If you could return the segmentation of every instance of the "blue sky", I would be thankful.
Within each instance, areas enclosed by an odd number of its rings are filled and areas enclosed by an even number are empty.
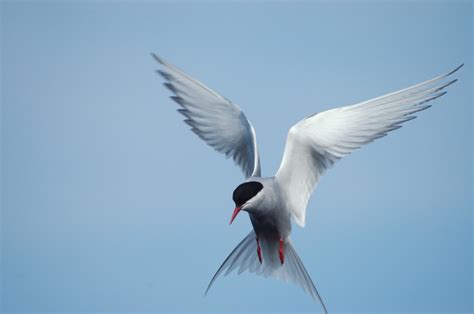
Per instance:
[[[190,133],[154,70],[158,67],[148,53],[154,51],[242,107],[256,128],[264,175],[272,176],[279,166],[288,128],[307,115],[334,107],[355,103],[423,81],[466,63],[456,76],[460,80],[428,110],[395,132],[340,161],[323,178],[309,205],[305,230],[294,226],[293,242],[331,312],[473,312],[472,219],[473,134],[472,125],[472,3],[463,1],[313,2],[94,2],[1,2],[1,7],[2,202],[1,235],[2,310],[8,312],[313,312],[321,309],[297,287],[247,274],[220,279],[205,299],[202,294],[219,264],[252,227],[244,214],[229,228],[228,222],[233,208],[231,192],[243,179],[238,169]]]

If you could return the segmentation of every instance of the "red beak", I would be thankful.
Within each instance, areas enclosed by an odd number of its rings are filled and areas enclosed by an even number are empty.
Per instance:
[[[229,224],[233,224],[232,223],[239,212],[240,212],[241,208],[242,207],[237,207],[235,208],[233,213]]]

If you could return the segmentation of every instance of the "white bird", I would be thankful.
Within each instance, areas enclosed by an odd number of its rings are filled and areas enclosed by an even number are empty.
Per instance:
[[[230,224],[241,210],[248,212],[253,229],[235,248],[225,260],[213,277],[207,289],[206,294],[218,276],[225,272],[226,275],[238,268],[238,274],[247,271],[266,277],[272,277],[297,284],[321,304],[323,311],[327,313],[326,307],[290,240],[292,219],[303,228],[305,224],[305,214],[308,201],[322,174],[338,160],[364,145],[384,136],[389,132],[401,127],[401,124],[415,118],[415,113],[432,107],[426,103],[447,93],[443,89],[457,81],[446,79],[452,74],[462,67],[462,64],[450,72],[419,84],[379,97],[353,105],[333,109],[308,116],[290,128],[280,168],[273,177],[261,177],[260,163],[255,129],[240,108],[203,84],[152,53],[153,58],[163,67],[158,72],[167,81],[163,84],[174,94],[171,98],[182,107],[177,110],[187,118],[183,121],[188,124],[194,133],[217,151],[231,157],[244,173],[246,180],[233,191],[235,205]]]

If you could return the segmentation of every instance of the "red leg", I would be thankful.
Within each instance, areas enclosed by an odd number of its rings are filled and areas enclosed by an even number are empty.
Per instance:
[[[283,239],[280,239],[279,244],[280,242],[279,251],[279,256],[281,264],[282,266],[284,262],[284,254]]]
[[[260,263],[262,263],[261,247],[260,246],[259,239],[258,237],[256,238],[257,244],[257,252]]]

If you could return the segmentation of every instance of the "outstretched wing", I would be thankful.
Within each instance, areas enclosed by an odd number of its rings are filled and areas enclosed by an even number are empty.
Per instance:
[[[425,103],[441,96],[446,93],[443,89],[457,81],[445,79],[463,66],[462,65],[448,73],[427,81],[396,92],[392,93],[357,104],[333,109],[309,116],[296,124],[289,131],[282,161],[276,176],[283,189],[284,196],[296,222],[303,227],[305,223],[305,214],[308,201],[321,175],[338,160],[364,145],[384,136],[389,132],[401,127],[401,124],[417,117],[413,114],[426,109],[432,106]]]
[[[155,60],[162,65],[162,69],[157,71],[166,81],[164,85],[175,94],[171,98],[182,107],[178,111],[186,117],[185,122],[190,125],[193,132],[218,152],[225,154],[227,158],[232,157],[234,161],[242,170],[246,178],[253,176],[260,176],[260,164],[257,146],[255,130],[240,108],[199,82],[152,53]]]

